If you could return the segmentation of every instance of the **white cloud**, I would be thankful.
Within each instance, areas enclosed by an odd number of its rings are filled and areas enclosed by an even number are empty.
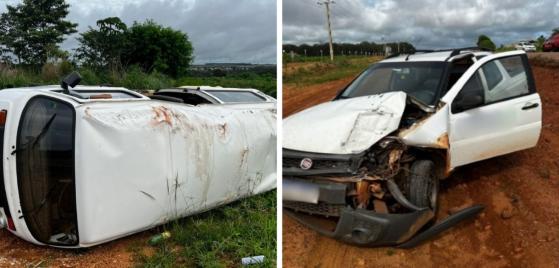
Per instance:
[[[421,1],[407,0],[340,0],[331,6],[333,35],[336,42],[349,42],[372,41],[379,42],[383,39],[389,41],[408,41],[421,48],[444,48],[476,45],[477,37],[481,34],[487,34],[498,44],[508,44],[523,39],[536,38],[540,35],[548,35],[552,29],[559,26],[559,0],[541,0],[537,1],[513,0],[494,1],[484,0],[469,1],[457,0],[425,0]],[[283,0],[283,35],[284,43],[314,43],[327,41],[326,23],[324,7],[311,0]]]
[[[78,28],[80,32],[87,30],[88,26],[94,26],[97,20],[113,16],[119,17],[130,26],[135,21],[143,22],[148,19],[152,19],[158,23],[187,33],[194,46],[195,62],[201,63],[208,62],[240,62],[263,63],[276,63],[276,0],[86,0],[67,0],[71,6],[68,19],[79,24]],[[61,46],[66,49],[73,49],[77,47],[76,34],[68,38]],[[0,0],[0,12],[6,12],[5,4],[14,5],[22,1],[10,0]]]

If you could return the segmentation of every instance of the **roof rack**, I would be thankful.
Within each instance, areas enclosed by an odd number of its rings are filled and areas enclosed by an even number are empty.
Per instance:
[[[409,58],[409,56],[418,53],[425,53],[442,52],[451,51],[451,54],[444,60],[446,61],[452,57],[460,54],[461,51],[469,50],[480,51],[491,51],[490,49],[479,47],[465,47],[461,48],[441,49],[438,50],[430,49],[428,49],[412,50],[411,52],[402,54],[403,53],[395,53],[390,55],[386,57],[386,59],[393,58],[402,55],[407,55],[405,59],[406,62]]]

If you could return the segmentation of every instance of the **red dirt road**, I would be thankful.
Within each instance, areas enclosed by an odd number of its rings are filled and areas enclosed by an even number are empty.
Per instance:
[[[134,264],[131,249],[133,245],[146,245],[150,235],[153,235],[149,231],[115,241],[89,249],[67,250],[38,246],[34,245],[22,240],[5,230],[0,230],[0,267],[97,267],[101,268],[120,267],[132,267]]]
[[[442,182],[440,201],[439,219],[446,217],[449,209],[468,204],[480,203],[486,205],[485,211],[477,218],[462,223],[433,240],[413,249],[407,250],[388,248],[362,248],[349,245],[321,236],[297,223],[285,215],[283,219],[283,263],[285,267],[484,267],[559,267],[559,70],[540,67],[533,67],[538,91],[541,95],[543,103],[543,128],[538,146],[532,149],[484,161],[457,169],[449,179]],[[284,86],[284,116],[292,113],[327,100],[335,95],[338,90],[352,79],[348,79],[297,89]]]

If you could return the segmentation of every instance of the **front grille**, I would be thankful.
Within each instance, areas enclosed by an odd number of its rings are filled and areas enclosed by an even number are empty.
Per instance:
[[[339,168],[346,167],[348,166],[348,162],[346,161],[324,160],[318,159],[313,159],[313,165],[311,169],[335,169]],[[305,157],[300,157],[302,158],[283,158],[283,167],[286,168],[300,168],[300,164],[302,160]]]
[[[362,160],[363,154],[347,155],[326,154],[303,152],[284,149],[283,152],[283,161],[282,166],[284,175],[308,175],[331,174],[351,174],[356,173],[359,166]],[[312,160],[312,166],[308,169],[302,169],[300,166],[301,162],[304,158],[308,158]]]

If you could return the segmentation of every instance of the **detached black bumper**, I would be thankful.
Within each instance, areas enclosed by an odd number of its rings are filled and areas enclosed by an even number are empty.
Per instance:
[[[362,246],[394,246],[402,243],[408,240],[427,223],[435,216],[430,209],[425,209],[411,213],[401,214],[392,214],[378,213],[362,209],[343,208],[340,217],[333,231],[328,230],[308,218],[314,216],[309,216],[289,210],[285,210],[286,213],[304,225],[322,234],[345,242]]]
[[[284,210],[286,214],[292,217],[304,225],[324,235],[340,240],[344,242],[361,246],[397,246],[401,248],[409,248],[414,247],[432,238],[464,220],[474,217],[485,208],[481,205],[475,205],[451,215],[428,229],[420,233],[417,232],[427,223],[434,218],[434,214],[432,210],[426,209],[404,214],[388,214],[378,213],[362,209],[356,209],[346,208],[342,209],[340,217],[333,231],[327,229],[316,223],[316,220],[309,220],[316,217],[294,212],[290,210]]]

